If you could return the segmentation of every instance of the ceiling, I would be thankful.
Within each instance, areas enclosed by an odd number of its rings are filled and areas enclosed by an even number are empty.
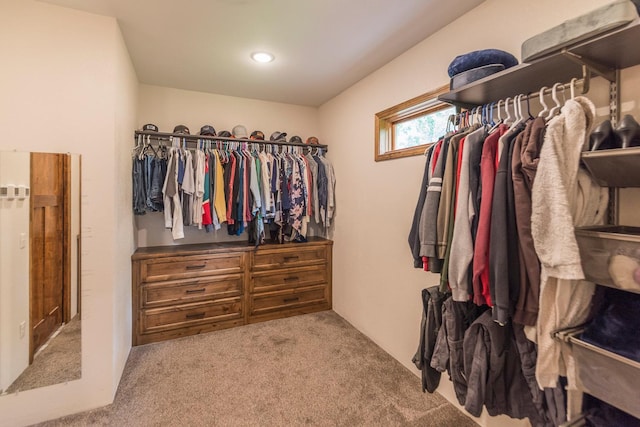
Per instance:
[[[319,106],[485,0],[172,0],[171,0],[40,0],[49,3],[117,18],[139,79],[141,83],[226,95],[302,105]],[[268,64],[254,63],[249,55],[256,50],[265,50],[275,55],[275,61]]]

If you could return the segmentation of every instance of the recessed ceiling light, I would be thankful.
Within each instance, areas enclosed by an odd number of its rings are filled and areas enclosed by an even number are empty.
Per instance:
[[[272,61],[276,58],[272,54],[265,52],[255,52],[251,54],[251,58],[255,61],[261,63],[267,63]]]

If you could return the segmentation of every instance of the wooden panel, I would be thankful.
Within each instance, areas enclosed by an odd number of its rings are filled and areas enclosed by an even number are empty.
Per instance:
[[[177,279],[201,277],[205,275],[216,275],[237,273],[241,273],[243,268],[243,253],[189,256],[162,258],[154,260],[146,260],[141,265],[141,280],[147,282],[173,280]]]
[[[244,318],[229,320],[223,320],[215,319],[203,324],[183,326],[179,328],[159,331],[157,332],[134,335],[133,346],[141,345],[169,340],[199,334],[240,326],[245,325]]]
[[[239,274],[236,275],[215,277],[168,282],[162,282],[150,284],[146,284],[141,287],[141,301],[143,308],[173,304],[181,304],[205,300],[218,299],[240,296],[243,292],[243,276]]]
[[[325,265],[313,265],[315,266],[288,269],[284,270],[279,270],[276,274],[267,271],[254,273],[251,280],[250,289],[251,292],[262,292],[280,290],[314,285],[325,284],[327,280],[327,270]]]
[[[251,295],[251,307],[250,315],[258,315],[271,312],[311,305],[326,303],[326,290],[325,286],[316,286],[312,287],[296,289],[290,290]]]
[[[300,245],[299,247],[287,248],[286,250],[280,249],[273,249],[259,250],[253,253],[253,271],[281,268],[295,267],[304,265],[325,263],[326,257],[326,246],[306,246]]]
[[[229,298],[231,299],[219,300],[213,302],[190,304],[179,305],[162,308],[142,310],[141,315],[141,319],[142,333],[179,328],[196,324],[205,324],[212,321],[223,321],[237,319],[241,319],[243,315],[243,306],[241,298]]]
[[[132,300],[134,313],[133,346],[155,342],[268,320],[331,309],[331,241],[319,238],[311,238],[308,244],[265,245],[257,249],[238,243],[187,245],[179,247],[140,248],[132,257]]]
[[[65,229],[64,222],[65,210],[63,194],[65,186],[64,173],[65,154],[31,153],[30,160],[30,271],[30,320],[31,324],[30,347],[30,362],[37,350],[62,323],[65,309],[63,293],[66,275],[65,271],[68,267],[65,255]]]

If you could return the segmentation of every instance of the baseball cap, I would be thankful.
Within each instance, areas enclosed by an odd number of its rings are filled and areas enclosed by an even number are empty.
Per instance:
[[[248,134],[246,128],[242,125],[237,125],[232,129],[232,133],[235,138],[248,138]]]
[[[184,125],[178,125],[174,127],[173,133],[176,134],[185,134],[190,135],[190,132],[188,127]]]
[[[148,123],[150,124],[145,124],[142,129],[144,131],[148,131],[157,132],[159,131],[157,126],[154,124]]]
[[[255,130],[257,131],[253,131],[250,136],[251,139],[260,140],[264,140],[265,138],[264,133],[261,131]]]
[[[306,144],[319,144],[318,138],[314,136],[310,136],[312,137],[308,137],[306,141]]]
[[[217,136],[227,138],[232,137],[231,133],[229,131],[223,130],[225,131],[221,131]]]
[[[286,139],[287,133],[283,132],[281,132],[275,131],[277,132],[273,132],[270,137],[270,141],[277,141],[286,142]]]
[[[296,135],[294,136],[292,136],[289,141],[291,143],[303,143],[303,142],[300,136]]]
[[[201,127],[199,135],[200,134],[201,135],[216,136],[216,132],[213,126],[209,125],[205,125]]]

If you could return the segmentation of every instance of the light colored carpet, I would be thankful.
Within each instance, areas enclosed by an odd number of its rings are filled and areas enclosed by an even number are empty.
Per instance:
[[[33,362],[7,389],[7,393],[13,393],[19,391],[23,391],[79,379],[81,378],[81,323],[79,316],[75,316],[70,322],[63,326],[58,334],[49,340],[46,347],[36,354]]]
[[[44,423],[42,426],[75,426],[94,425],[117,426],[379,426],[433,426],[478,427],[475,423],[438,395],[423,394],[417,377],[334,312],[326,311],[132,348],[114,403],[110,406]]]

